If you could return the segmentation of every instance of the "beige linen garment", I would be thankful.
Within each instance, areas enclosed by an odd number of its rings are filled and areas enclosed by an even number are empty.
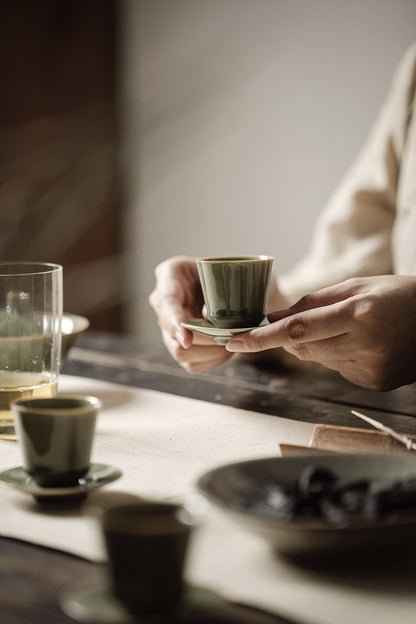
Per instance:
[[[290,301],[295,302],[305,294],[354,276],[366,276],[392,273],[404,275],[416,275],[416,113],[415,109],[416,73],[416,42],[405,54],[395,73],[387,99],[361,152],[319,218],[315,227],[309,252],[293,269],[278,280],[282,292]]]

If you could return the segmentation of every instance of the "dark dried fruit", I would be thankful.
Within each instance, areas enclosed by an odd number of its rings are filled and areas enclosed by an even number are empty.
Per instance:
[[[359,479],[341,483],[336,474],[324,467],[311,464],[304,469],[297,480],[291,484],[276,483],[272,482],[252,492],[247,504],[247,508],[258,513],[283,520],[290,520],[296,518],[309,518],[322,519],[331,524],[339,526],[347,526],[358,522],[372,524],[394,512],[416,511],[416,477],[398,480],[383,488],[374,488],[375,483],[368,479]]]
[[[337,481],[337,478],[334,473],[327,469],[319,466],[309,465],[302,472],[298,480],[298,488],[301,493],[310,495],[329,491]]]

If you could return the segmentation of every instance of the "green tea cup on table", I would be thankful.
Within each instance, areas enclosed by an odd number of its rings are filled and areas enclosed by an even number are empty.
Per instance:
[[[200,258],[196,261],[206,308],[208,320],[216,327],[225,329],[258,327],[266,318],[267,314],[268,297],[274,257],[266,255],[251,255],[245,256],[208,257]]]
[[[24,468],[32,479],[41,487],[67,487],[76,486],[89,469],[91,453],[97,416],[102,404],[98,398],[84,395],[66,395],[62,394],[54,397],[16,400],[11,404],[15,427],[22,455]]]
[[[183,505],[153,500],[112,507],[104,510],[101,519],[103,535],[108,556],[110,583],[117,598],[134,614],[164,613],[175,610],[182,601],[184,589],[183,573],[189,541],[195,520]]]

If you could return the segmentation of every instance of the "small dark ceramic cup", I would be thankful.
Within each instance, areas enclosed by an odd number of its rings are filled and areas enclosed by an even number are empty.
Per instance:
[[[132,614],[149,613],[160,613],[172,611],[179,605],[183,594],[183,570],[192,523],[188,517],[184,508],[179,505],[159,502],[143,502],[105,509],[102,515],[102,526],[109,562],[109,570],[114,593]]]
[[[54,397],[25,399],[15,401],[11,404],[17,437],[21,448],[24,468],[40,487],[63,487],[76,485],[79,479],[85,475],[90,465],[90,459],[97,415],[101,407],[101,401],[95,397],[79,395],[59,395]]]
[[[269,288],[274,258],[270,256],[260,255],[259,256],[221,257],[202,258],[197,260],[197,266],[206,307],[208,320],[215,326],[219,328],[247,328],[259,326],[266,319]]]

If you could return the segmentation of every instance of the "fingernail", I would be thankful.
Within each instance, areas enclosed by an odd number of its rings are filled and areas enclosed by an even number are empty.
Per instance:
[[[226,349],[231,352],[244,352],[248,350],[247,347],[246,343],[242,340],[238,339],[234,339],[230,341],[226,344]]]
[[[184,348],[185,348],[184,336],[184,332],[180,329],[179,328],[176,332],[175,337],[176,335],[176,339],[180,345]]]

